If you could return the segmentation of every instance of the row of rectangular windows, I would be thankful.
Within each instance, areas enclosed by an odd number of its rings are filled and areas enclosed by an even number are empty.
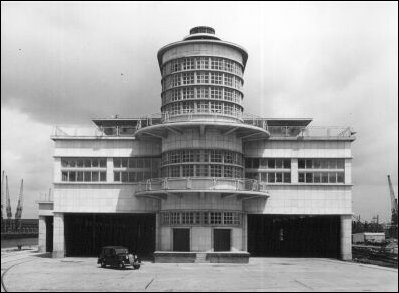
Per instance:
[[[64,182],[106,182],[107,180],[106,172],[100,171],[62,171],[61,174],[61,180]]]
[[[238,63],[228,59],[213,57],[189,57],[187,58],[176,59],[170,61],[164,65],[162,70],[163,76],[172,73],[184,70],[204,70],[208,69],[226,71],[242,76],[243,72],[242,66]]]
[[[203,101],[189,101],[185,102],[178,102],[166,105],[163,109],[163,113],[168,113],[169,115],[194,114],[204,113],[205,114],[220,114],[233,116],[237,117],[241,117],[243,112],[242,107],[235,104],[227,103],[223,102]]]
[[[175,87],[183,85],[204,84],[224,85],[238,89],[242,89],[242,80],[235,76],[227,74],[219,73],[199,72],[197,73],[193,72],[188,73],[176,74],[172,76],[167,76],[162,82],[162,90],[164,91],[169,89]]]
[[[176,150],[162,153],[162,164],[164,165],[169,164],[191,162],[207,162],[224,163],[242,165],[243,157],[241,153],[232,151],[220,150],[205,150],[194,149],[190,150]]]
[[[238,212],[161,212],[161,221],[162,225],[241,225],[241,214]]]
[[[202,87],[189,87],[185,88],[173,89],[162,94],[162,100],[163,104],[164,104],[176,101],[194,99],[209,99],[224,100],[240,104],[242,103],[242,95],[239,91],[232,89],[220,87]]]
[[[256,169],[260,168],[269,169],[290,169],[291,167],[291,159],[280,159],[268,158],[270,159],[264,158],[245,158],[245,168],[252,168]]]
[[[233,166],[220,165],[214,164],[216,165],[200,164],[188,164],[186,165],[168,166],[162,168],[162,176],[165,177],[217,177],[238,178],[242,178],[243,172],[242,168]]]
[[[262,181],[260,182],[277,183],[291,183],[291,173],[289,172],[259,172],[261,173],[255,172],[246,172],[245,177],[249,179],[254,179]]]
[[[344,172],[300,172],[298,175],[298,182],[303,183],[344,183],[345,181],[345,176]]]
[[[61,167],[66,168],[106,168],[106,158],[61,158]]]
[[[138,182],[149,179],[154,178],[158,178],[159,176],[159,170],[153,170],[152,172],[148,171],[139,171],[135,172],[127,171],[114,171],[114,182]]]
[[[344,169],[345,161],[345,159],[298,159],[298,168],[301,169]]]
[[[345,172],[298,172],[298,182],[301,183],[345,183]],[[287,172],[246,172],[245,177],[249,179],[254,179],[262,181],[260,182],[275,183],[291,183],[291,173]]]
[[[121,157],[123,158],[113,158],[113,164],[114,168],[134,168],[143,169],[141,168],[148,169],[158,169],[159,167],[160,162],[160,158],[140,157],[129,157],[131,158],[125,157]]]

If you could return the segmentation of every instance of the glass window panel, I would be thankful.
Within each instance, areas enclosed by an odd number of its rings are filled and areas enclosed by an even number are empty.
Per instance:
[[[305,160],[303,159],[298,159],[298,168],[300,169],[304,169],[305,167]]]
[[[114,168],[120,168],[121,166],[121,159],[119,158],[114,158],[113,160]]]
[[[83,167],[84,165],[83,161],[85,160],[82,159],[77,159],[77,164],[76,162],[77,167]]]
[[[314,182],[316,183],[320,183],[321,181],[321,173],[317,172],[315,173],[314,174]]]
[[[290,169],[291,167],[291,160],[289,159],[284,159],[283,163],[283,167],[286,169]]]
[[[321,159],[320,161],[321,169],[327,169],[328,167],[328,160],[326,159]]]
[[[91,172],[84,172],[84,181],[87,182],[91,182],[92,180],[91,176]]]
[[[306,172],[306,183],[313,183],[313,173],[308,172],[307,174]]]
[[[337,167],[337,160],[333,159],[330,159],[329,162],[329,169],[336,169]]]
[[[84,167],[86,168],[90,168],[91,166],[91,160],[89,159],[85,159],[84,162]]]
[[[337,162],[337,169],[344,169],[344,165],[345,165],[344,159],[338,159]]]
[[[291,183],[291,173],[286,172],[286,173],[283,174],[284,179],[284,183]]]
[[[325,172],[321,174],[322,178],[322,183],[328,183],[328,174],[329,173]]]
[[[114,182],[120,182],[121,181],[121,177],[120,174],[121,176],[120,172],[114,172]]]
[[[62,173],[62,181],[66,182],[67,180],[68,182],[68,172],[64,171]]]
[[[99,163],[100,167],[103,167],[101,168],[106,167],[106,159],[102,158],[103,159],[99,159]]]
[[[336,172],[329,172],[328,175],[329,179],[329,183],[336,183]]]
[[[101,182],[105,182],[106,180],[106,172],[100,172],[100,180]]]
[[[338,172],[337,175],[337,182],[340,183],[344,183],[344,172]]]
[[[252,163],[252,168],[259,168],[259,158],[253,158]]]
[[[69,174],[69,181],[72,182],[76,181],[76,172],[74,171],[70,171]]]
[[[311,159],[307,159],[306,162],[306,168],[309,169],[313,168],[312,161]]]
[[[99,166],[99,162],[98,159],[94,158],[92,160],[92,167],[98,167]]]
[[[298,182],[303,183],[305,182],[305,173],[299,173],[298,176]]]
[[[127,168],[128,166],[128,158],[123,158],[121,159],[122,163],[122,167]]]
[[[121,178],[122,180],[120,181],[124,182],[128,182],[128,172],[121,172],[121,176],[122,174]]]
[[[78,172],[77,173],[77,181],[79,182],[83,182],[83,173],[84,172],[80,171]]]
[[[268,168],[273,169],[275,168],[276,164],[275,159],[268,159]]]
[[[276,182],[278,183],[282,183],[283,181],[283,174],[281,173],[276,173]]]
[[[68,160],[63,158],[61,160],[61,166],[64,167],[68,167],[69,165]]]
[[[318,169],[322,166],[321,165],[320,159],[314,159],[313,162],[313,168]]]
[[[92,181],[94,182],[98,182],[99,180],[99,172],[92,172]]]
[[[275,181],[275,173],[268,173],[268,182],[270,183],[274,183]]]
[[[69,167],[76,167],[76,160],[74,159],[69,159]]]
[[[136,180],[136,172],[129,172],[128,175],[129,179],[128,177],[129,182],[135,182]]]

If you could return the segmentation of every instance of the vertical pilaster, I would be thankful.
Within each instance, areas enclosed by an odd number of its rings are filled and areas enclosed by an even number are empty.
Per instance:
[[[298,183],[298,159],[296,158],[292,158],[291,161],[291,183]]]
[[[38,247],[38,251],[41,252],[46,252],[46,225],[45,216],[39,216],[39,228]]]
[[[340,233],[341,255],[341,259],[344,260],[351,260],[352,258],[352,245],[351,241],[352,227],[352,216],[350,215],[342,215],[341,218]]]
[[[161,237],[160,220],[161,222],[160,216],[160,212],[156,213],[156,217],[155,232],[156,237],[155,242],[155,249],[156,251],[160,251],[161,249]]]
[[[242,216],[242,251],[248,251],[248,226],[247,217],[247,213],[243,213]]]
[[[109,183],[113,182],[114,178],[113,173],[113,159],[112,157],[108,157],[106,162],[107,174],[107,182]]]
[[[53,237],[53,257],[57,258],[66,256],[65,255],[65,248],[64,227],[64,214],[62,213],[54,213],[54,217],[53,230],[54,228]]]

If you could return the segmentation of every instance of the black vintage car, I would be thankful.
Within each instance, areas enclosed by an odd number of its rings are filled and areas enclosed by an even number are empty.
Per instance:
[[[132,266],[135,269],[139,269],[141,261],[139,259],[137,255],[130,254],[126,247],[118,246],[107,246],[102,248],[101,253],[98,259],[98,263],[104,268],[108,265],[119,268],[119,269],[123,269],[128,266]]]

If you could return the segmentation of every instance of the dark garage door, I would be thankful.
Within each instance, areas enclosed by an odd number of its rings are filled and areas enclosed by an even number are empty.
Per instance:
[[[64,224],[66,256],[98,256],[101,247],[111,245],[119,245],[127,247],[129,250],[138,254],[142,257],[152,256],[155,249],[155,214],[64,214]]]
[[[293,216],[271,215],[248,215],[248,250],[252,256],[270,256],[293,257],[325,257],[338,258],[340,253],[340,216]]]

